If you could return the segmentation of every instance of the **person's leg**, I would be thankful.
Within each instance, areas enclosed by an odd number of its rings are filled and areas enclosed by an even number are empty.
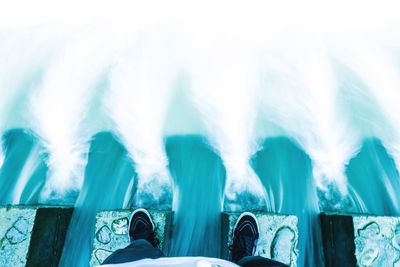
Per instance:
[[[259,256],[246,256],[237,262],[237,265],[244,267],[288,267],[288,265],[275,261]]]
[[[147,258],[156,259],[164,256],[162,252],[157,248],[156,248],[159,242],[155,235],[154,228],[154,224],[149,214],[146,210],[142,209],[138,209],[133,212],[130,222],[129,229],[129,236],[131,243],[130,245],[123,249],[120,249],[112,253],[102,264],[113,264],[136,261]]]
[[[154,247],[151,243],[144,239],[134,240],[128,247],[114,251],[102,264],[115,264],[120,263],[131,262],[140,260],[148,258],[153,259],[159,258],[164,256],[162,252],[158,249]]]
[[[230,247],[231,253],[231,261],[243,267],[249,267],[247,266],[256,267],[282,267],[287,265],[262,257],[258,256],[254,256],[256,249],[257,242],[259,237],[259,228],[257,219],[254,214],[247,212],[241,214],[236,223],[233,233],[233,242]]]

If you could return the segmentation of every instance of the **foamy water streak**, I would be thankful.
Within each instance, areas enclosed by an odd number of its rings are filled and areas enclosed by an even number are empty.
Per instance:
[[[360,140],[358,136],[351,131],[345,119],[340,117],[338,113],[339,109],[337,102],[338,91],[338,87],[327,53],[305,53],[305,56],[300,59],[300,68],[305,87],[308,93],[309,101],[305,102],[312,115],[312,120],[310,124],[312,135],[308,135],[304,132],[300,134],[300,141],[310,155],[314,162],[314,167],[313,172],[319,186],[323,187],[325,183],[335,182],[342,194],[347,193],[345,170],[345,166],[358,149]]]
[[[169,40],[155,34],[140,34],[128,40],[119,54],[114,68],[111,75],[111,85],[107,103],[112,118],[115,123],[117,131],[134,161],[139,177],[135,202],[135,206],[170,206],[172,199],[172,182],[167,168],[168,164],[164,149],[163,136],[165,119],[171,94],[174,89],[177,77],[177,70],[175,52],[170,46]]]
[[[290,136],[296,139],[299,143],[313,159],[313,172],[317,185],[322,188],[328,183],[335,183],[345,195],[346,190],[345,165],[354,154],[351,142],[356,141],[347,130],[348,126],[338,116],[337,112],[335,79],[332,74],[327,55],[321,51],[321,47],[314,43],[310,48],[308,44],[292,46],[277,43],[277,45],[264,50],[261,58],[262,90],[260,96],[260,116],[258,126],[258,135],[263,136]],[[271,197],[281,194],[278,192],[271,192]],[[274,207],[280,207],[282,203],[274,203]]]
[[[364,91],[369,93],[374,105],[370,105],[365,115],[377,113],[381,116],[370,116],[369,119],[370,124],[368,129],[359,129],[364,130],[363,135],[366,136],[371,135],[379,137],[383,141],[394,157],[399,167],[399,151],[400,119],[398,115],[400,111],[400,107],[399,103],[400,99],[400,70],[396,66],[396,62],[392,59],[394,55],[387,52],[377,45],[369,44],[360,44],[350,50],[351,55],[347,55],[342,57],[348,67],[356,73],[365,85]]]
[[[379,45],[369,42],[357,43],[357,47],[347,47],[346,52],[342,51],[340,58],[344,64],[340,66],[343,69],[348,68],[352,75],[347,80],[343,81],[343,86],[346,87],[342,94],[346,94],[352,108],[347,110],[351,119],[350,124],[353,129],[363,138],[377,137],[382,141],[385,147],[394,159],[398,170],[399,169],[400,129],[400,120],[397,115],[400,111],[399,100],[400,102],[400,72],[392,58],[392,54],[385,52]],[[400,202],[395,192],[395,185],[386,175],[382,175],[381,179],[386,186],[387,193],[398,213]]]
[[[358,20],[352,24],[354,18],[353,13],[348,11],[358,6],[347,4],[344,10],[339,3],[326,8],[314,3],[312,13],[306,5],[296,5],[296,12],[288,11],[284,4],[263,5],[261,1],[246,5],[230,3],[231,8],[221,22],[219,10],[226,8],[225,4],[214,5],[212,10],[200,5],[191,6],[179,3],[187,12],[178,11],[173,5],[165,5],[155,10],[148,4],[125,10],[121,6],[110,8],[106,5],[99,4],[100,11],[116,19],[109,25],[113,29],[140,27],[144,25],[153,25],[158,31],[151,31],[154,36],[172,29],[179,35],[184,35],[185,49],[181,51],[192,64],[201,64],[200,69],[211,69],[226,79],[234,79],[239,83],[229,82],[218,84],[220,77],[209,78],[216,81],[215,87],[224,87],[220,91],[229,94],[227,87],[251,87],[256,79],[249,74],[258,68],[246,70],[247,60],[252,57],[250,51],[258,46],[269,46],[274,39],[282,37],[282,43],[288,41],[287,36],[304,36],[305,49],[316,40],[309,37],[315,35],[321,38],[329,37],[329,40],[351,38],[353,32],[362,31],[373,36],[379,34],[393,34],[385,29],[393,13],[388,6],[365,5],[364,12],[358,14]],[[81,88],[95,88],[89,82],[99,66],[111,59],[103,59],[109,55],[107,48],[112,43],[119,43],[111,32],[103,29],[105,39],[100,38],[90,42],[93,49],[88,49],[82,41],[73,48],[67,48],[73,56],[82,59],[75,69],[70,58],[61,55],[58,61],[65,61],[51,64],[49,73],[45,75],[43,87],[35,101],[33,112],[35,119],[34,128],[43,138],[48,148],[52,151],[49,162],[59,172],[60,188],[70,186],[62,183],[71,180],[72,187],[79,187],[77,180],[66,176],[81,176],[71,171],[81,162],[80,156],[85,150],[82,145],[84,138],[79,137],[77,123],[89,91]],[[307,90],[311,88],[309,94],[313,100],[305,105],[310,106],[314,117],[311,123],[314,134],[309,136],[302,134],[301,141],[315,161],[315,175],[321,186],[322,179],[336,180],[342,192],[345,192],[344,166],[356,149],[358,141],[349,141],[353,136],[349,135],[343,136],[346,131],[346,126],[338,122],[334,101],[336,93],[329,89],[336,86],[325,60],[306,51],[307,55],[300,60],[304,66],[299,68]],[[213,105],[222,111],[220,118],[209,118],[208,125],[226,125],[225,133],[213,133],[212,141],[224,156],[229,173],[237,173],[228,176],[254,176],[245,162],[251,153],[252,141],[254,135],[251,131],[254,119],[249,117],[249,100],[255,94],[248,90],[238,98],[232,89],[231,102],[238,107]],[[24,27],[54,20],[73,26],[94,25],[105,20],[99,15],[89,19],[84,12],[80,12],[73,21],[65,15],[74,9],[58,9],[63,10],[66,14],[52,13],[42,17],[27,16],[19,21],[4,13],[0,24],[1,28]],[[170,51],[165,50],[161,53],[154,43],[164,44],[171,43],[171,39],[165,38],[159,39],[155,38],[144,45],[148,51],[158,51],[156,56],[146,51],[140,60],[152,62],[151,57],[166,57]],[[139,165],[145,166],[141,176],[145,177],[156,175],[147,173],[150,168],[161,169],[166,167],[157,167],[154,159],[141,160],[138,152],[132,152],[133,157],[140,161]],[[198,54],[204,58],[200,60],[189,47],[203,45],[206,38],[208,47]],[[230,122],[227,115],[227,110],[235,111],[237,123]],[[148,151],[161,151],[161,141],[156,141]],[[15,94],[12,89],[4,93],[8,104]],[[340,21],[335,20],[334,12],[342,14]],[[157,68],[169,69],[168,64],[161,63]],[[51,112],[47,110],[64,110],[63,115]],[[165,106],[168,100],[160,101],[156,105]],[[132,32],[123,33],[126,38],[132,38]],[[69,71],[73,74],[68,77],[60,73]],[[208,10],[210,15],[204,21],[204,15]],[[390,145],[392,152],[397,153],[394,145]],[[292,45],[286,45],[287,50],[293,50]],[[21,73],[18,63],[15,72]],[[237,129],[243,126],[250,132]],[[378,57],[369,58],[370,64]],[[384,144],[394,144],[392,139]],[[165,160],[161,160],[160,166],[165,164]],[[157,128],[154,135],[160,135]],[[233,178],[239,181],[245,181],[241,178]],[[158,93],[156,99],[164,94]],[[57,98],[67,100],[58,102]],[[370,81],[375,84],[383,82]],[[235,98],[244,100],[236,102]],[[159,170],[154,173],[165,173]],[[48,27],[53,31],[57,28]],[[143,67],[149,69],[155,66]],[[158,159],[163,156],[153,156]],[[9,33],[4,31],[3,36]],[[60,89],[47,89],[53,87]],[[295,129],[288,131],[294,133]]]
[[[43,193],[43,198],[53,197],[71,190],[76,190],[80,188],[82,181],[83,169],[86,163],[85,155],[88,149],[87,142],[90,137],[90,130],[81,125],[86,115],[87,108],[91,97],[101,76],[104,75],[112,54],[112,44],[107,44],[93,49],[98,43],[103,41],[99,33],[91,32],[86,32],[74,36],[61,52],[48,68],[43,78],[42,84],[38,92],[32,96],[31,103],[32,118],[30,122],[32,127],[43,140],[44,146],[49,152],[48,164],[50,168],[46,187]]]
[[[208,129],[208,139],[221,156],[227,171],[225,194],[228,209],[250,209],[264,207],[277,211],[285,209],[285,200],[290,200],[290,213],[298,212],[304,226],[311,232],[317,209],[308,170],[303,172],[307,201],[300,206],[294,199],[300,197],[290,180],[288,186],[266,191],[249,165],[249,160],[256,150],[255,139],[279,135],[294,137],[312,159],[313,175],[319,187],[330,192],[332,183],[344,194],[348,193],[358,206],[358,211],[368,212],[370,195],[360,193],[359,184],[348,186],[346,166],[359,149],[362,138],[378,136],[399,165],[399,71],[381,43],[376,46],[364,45],[354,33],[361,32],[373,39],[382,37],[383,44],[396,44],[399,21],[396,9],[382,5],[374,6],[363,3],[364,11],[352,3],[325,6],[315,3],[309,6],[302,3],[290,6],[266,4],[260,1],[243,5],[230,2],[190,6],[185,3],[152,5],[148,4],[109,8],[99,2],[99,13],[93,18],[80,8],[51,14],[52,18],[83,29],[88,25],[97,26],[97,33],[63,35],[62,47],[55,45],[57,28],[48,23],[45,38],[33,31],[26,35],[14,35],[13,31],[2,31],[0,38],[9,39],[0,43],[0,91],[0,131],[20,124],[33,128],[41,138],[49,154],[49,177],[44,199],[52,192],[61,193],[80,187],[90,129],[83,123],[99,80],[110,81],[109,93],[105,102],[115,126],[112,130],[118,133],[134,161],[139,177],[135,205],[161,207],[170,200],[171,185],[163,143],[165,118],[177,75],[182,66],[190,82],[191,95]],[[365,153],[376,166],[367,172],[386,187],[375,194],[384,199],[389,195],[387,206],[399,206],[392,181],[397,177],[393,167],[384,173],[378,159],[383,154],[375,152],[378,142],[373,142]],[[11,20],[21,28],[53,19],[38,19],[32,16],[12,18],[0,7],[0,28],[8,28]],[[136,182],[128,178],[135,175],[129,171],[117,191],[108,186],[109,192],[122,192],[121,199],[108,207],[127,205]],[[204,210],[219,218],[219,184]],[[82,194],[78,203],[82,206],[90,200],[82,214],[94,215],[97,199]],[[29,174],[27,170],[35,167],[34,161],[29,160],[16,187],[15,202]],[[348,53],[331,56],[330,45],[342,44]],[[309,241],[309,235],[302,238],[302,248],[319,246]],[[196,218],[193,214],[185,229],[196,229]],[[198,177],[185,168],[182,177]],[[311,247],[308,252],[309,265],[314,266]],[[115,184],[103,173],[103,183]],[[28,114],[27,123],[19,119],[24,112]],[[279,183],[283,177],[278,169],[275,176]],[[201,204],[203,194],[198,196],[194,204]],[[284,61],[274,54],[277,47]],[[78,235],[80,228],[76,223],[77,234],[72,234],[71,240]],[[190,251],[184,248],[175,247],[177,251]],[[27,101],[31,109],[28,113],[25,108]],[[90,193],[93,186],[89,184],[86,193]],[[212,213],[207,210],[208,204],[213,207]],[[182,236],[182,247],[188,242]],[[188,160],[189,150],[182,155]],[[270,184],[266,172],[265,185]],[[338,63],[344,70],[337,71]],[[72,254],[81,255],[80,249]],[[110,161],[109,169],[116,164]],[[87,11],[94,7],[86,5]]]
[[[255,149],[255,138],[256,100],[257,92],[260,88],[254,59],[250,47],[238,41],[235,46],[230,42],[233,40],[223,38],[218,45],[206,43],[201,47],[196,47],[200,50],[192,51],[191,64],[189,68],[190,82],[195,103],[202,116],[208,131],[209,140],[219,152],[226,168],[227,176],[225,187],[225,208],[230,210],[259,209],[267,205],[266,193],[259,179],[249,165],[250,158]],[[213,65],[208,65],[208,57],[213,58]]]
[[[66,33],[64,28],[59,27],[59,32],[55,32],[48,27],[34,27],[27,29],[22,29],[14,31],[5,31],[0,34],[1,38],[0,47],[0,89],[1,93],[0,108],[0,131],[3,135],[8,129],[23,127],[27,127],[31,118],[31,114],[28,107],[29,100],[31,96],[40,85],[41,79],[44,71],[49,63],[65,41],[66,37],[62,33]],[[10,202],[15,204],[24,203],[36,197],[37,191],[41,189],[41,184],[37,185],[36,189],[32,191],[32,195],[26,198],[26,191],[30,190],[27,184],[35,172],[41,161],[41,149],[38,145],[29,152],[29,156],[23,164],[21,171],[16,171],[17,177],[11,176],[7,179],[13,179],[9,182],[10,188],[4,188],[4,190],[9,191],[11,198],[7,198]],[[5,155],[1,155],[1,165],[2,163]],[[5,170],[3,168],[3,172],[11,171],[9,169]],[[5,172],[3,177],[8,177]]]

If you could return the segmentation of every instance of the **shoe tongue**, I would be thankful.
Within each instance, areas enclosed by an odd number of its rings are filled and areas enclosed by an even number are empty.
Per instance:
[[[135,227],[135,232],[134,230],[133,235],[134,239],[148,239],[149,235],[149,231],[148,227],[145,223],[141,222],[137,222],[136,226]]]

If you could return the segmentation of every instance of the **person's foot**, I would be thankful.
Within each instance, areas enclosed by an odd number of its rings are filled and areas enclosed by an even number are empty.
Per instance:
[[[129,228],[129,236],[131,242],[135,240],[141,239],[145,239],[155,247],[158,245],[159,241],[155,236],[155,227],[150,215],[147,210],[143,209],[137,209],[132,213]]]
[[[231,251],[231,259],[235,264],[241,259],[246,256],[253,256],[255,252],[257,243],[259,236],[259,228],[257,220],[254,214],[247,212],[243,212],[239,217],[234,228],[233,233],[233,243],[229,248]]]

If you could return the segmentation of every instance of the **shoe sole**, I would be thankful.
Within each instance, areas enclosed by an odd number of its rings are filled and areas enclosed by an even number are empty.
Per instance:
[[[255,221],[257,226],[257,230],[259,233],[259,225],[258,220],[254,214],[250,212],[243,212],[238,218],[233,229],[233,236],[234,234],[234,230],[236,229],[239,222],[244,216],[251,216]]]
[[[140,208],[138,209],[137,209],[132,213],[130,217],[128,231],[128,236],[129,234],[129,230],[131,226],[132,219],[135,214],[139,212],[144,212],[150,219],[151,224],[152,224],[153,231],[155,230],[155,226],[151,216],[149,212],[146,209]]]

